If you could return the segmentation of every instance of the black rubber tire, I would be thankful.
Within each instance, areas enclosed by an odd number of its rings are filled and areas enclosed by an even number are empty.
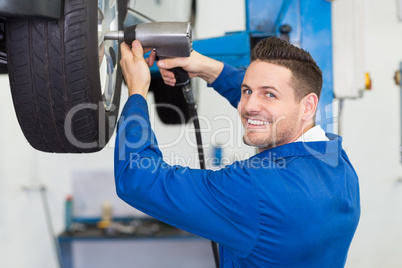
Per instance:
[[[27,140],[35,149],[46,152],[69,153],[85,153],[98,151],[105,147],[114,131],[118,115],[122,77],[119,63],[120,53],[118,51],[115,68],[118,68],[112,109],[107,111],[103,103],[100,83],[97,28],[98,12],[97,0],[65,0],[62,18],[58,21],[17,18],[7,19],[7,49],[9,78],[13,101],[18,121]],[[126,0],[119,0],[119,14],[123,14],[127,6],[123,4]],[[119,29],[123,29],[123,15],[119,20]]]

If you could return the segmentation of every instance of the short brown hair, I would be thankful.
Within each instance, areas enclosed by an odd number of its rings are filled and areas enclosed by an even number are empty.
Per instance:
[[[291,85],[295,91],[296,100],[299,102],[303,98],[310,93],[315,93],[320,99],[320,95],[323,81],[322,76],[322,72],[314,60],[308,52],[302,49],[290,44],[285,41],[275,37],[269,37],[258,42],[251,52],[251,61],[260,60],[284,67],[290,70],[292,74]]]

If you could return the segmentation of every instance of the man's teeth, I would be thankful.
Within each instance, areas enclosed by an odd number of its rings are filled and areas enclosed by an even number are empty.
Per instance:
[[[268,125],[269,123],[269,122],[258,120],[248,119],[248,123],[254,125]]]

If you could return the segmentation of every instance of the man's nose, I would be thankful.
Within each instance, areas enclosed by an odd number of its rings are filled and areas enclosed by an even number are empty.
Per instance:
[[[243,105],[244,105],[243,110],[249,113],[257,112],[260,112],[262,108],[262,104],[260,99],[258,98],[257,94],[251,94],[247,100]]]

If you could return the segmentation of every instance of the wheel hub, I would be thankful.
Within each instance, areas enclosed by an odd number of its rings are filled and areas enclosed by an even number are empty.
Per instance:
[[[98,41],[99,63],[100,78],[102,91],[103,103],[107,111],[112,109],[115,90],[116,72],[117,68],[118,45],[119,47],[118,41],[112,40],[104,40],[104,36],[106,32],[119,30],[118,13],[118,7],[117,5],[118,1],[112,0],[98,0]]]

